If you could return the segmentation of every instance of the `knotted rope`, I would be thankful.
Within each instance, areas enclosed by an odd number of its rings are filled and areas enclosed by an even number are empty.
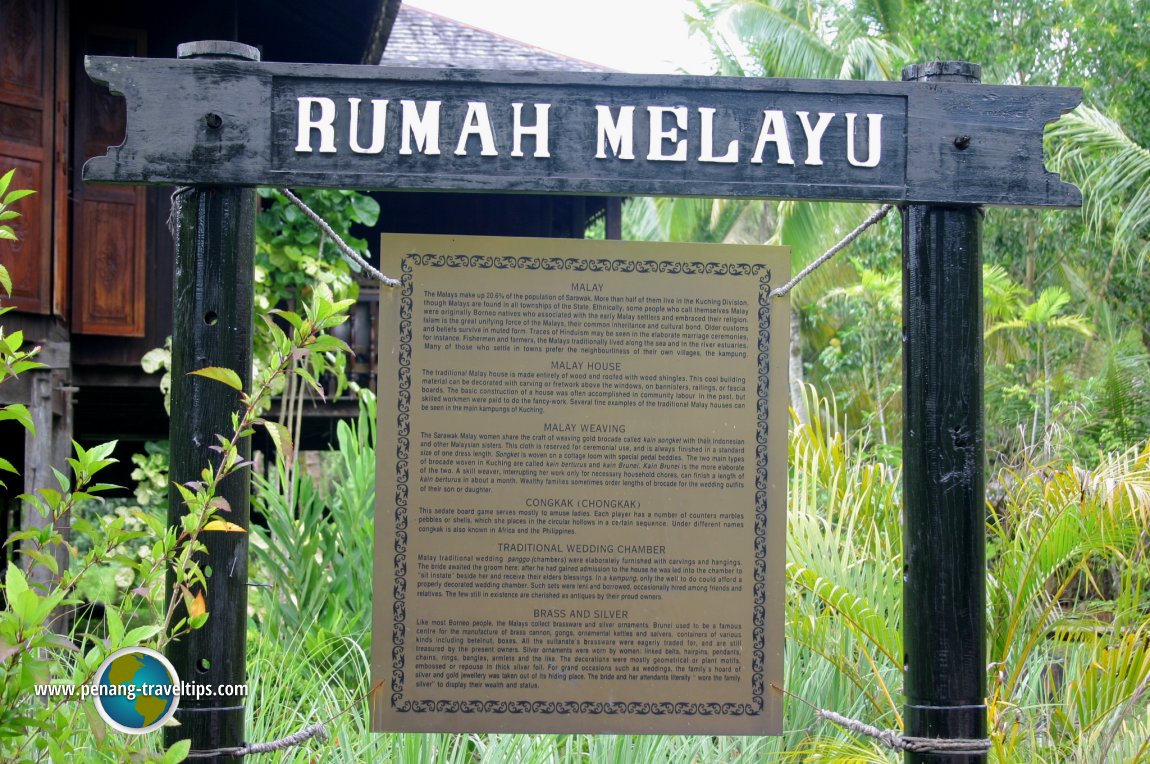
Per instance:
[[[193,751],[188,754],[186,758],[190,759],[220,756],[243,756],[277,751],[300,745],[310,739],[317,738],[321,741],[326,740],[328,736],[325,725],[321,723],[315,723],[297,732],[274,741],[263,743],[247,743],[241,746]]]

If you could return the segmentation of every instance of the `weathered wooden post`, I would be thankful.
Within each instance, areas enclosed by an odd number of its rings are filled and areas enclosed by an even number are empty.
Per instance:
[[[252,356],[254,227],[257,202],[254,188],[193,186],[180,189],[173,198],[176,246],[171,406],[171,481],[181,483],[198,480],[204,467],[219,459],[216,435],[232,433],[231,416],[239,406],[239,395],[224,384],[188,373],[211,365],[234,370],[250,392]],[[208,549],[199,564],[209,573],[205,604],[211,618],[205,627],[168,644],[167,656],[183,681],[213,686],[244,684],[247,607],[248,534],[238,532],[204,531],[199,538]],[[240,746],[244,739],[244,708],[241,697],[182,697],[176,717],[181,726],[166,728],[165,744],[191,738],[193,752]],[[244,469],[222,481],[219,493],[231,507],[223,518],[246,529],[249,521],[249,471]],[[258,50],[240,43],[208,41],[179,45],[179,58],[259,60]],[[228,120],[206,105],[197,130],[202,147],[227,138]],[[178,527],[185,510],[177,491],[169,490],[169,524]],[[250,459],[250,441],[245,439],[240,449],[244,460]],[[204,152],[202,162],[228,161]],[[204,760],[233,762],[238,757],[222,756]],[[172,93],[173,98],[196,98],[196,93]],[[187,614],[181,605],[176,621]],[[174,583],[169,576],[168,597]]]
[[[904,433],[904,562],[905,735],[912,737],[952,739],[982,739],[987,736],[986,687],[985,556],[982,269],[980,238],[982,209],[973,205],[910,204],[903,207]],[[979,83],[980,67],[959,61],[912,65],[903,71],[904,81]],[[984,751],[927,754],[906,753],[907,763],[934,762],[973,764],[987,761]],[[945,141],[948,149],[959,153],[970,148],[971,136],[956,134]],[[938,130],[949,129],[940,117]]]

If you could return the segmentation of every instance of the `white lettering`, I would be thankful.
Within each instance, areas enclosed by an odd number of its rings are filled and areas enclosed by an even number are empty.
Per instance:
[[[482,156],[499,156],[495,146],[494,136],[486,102],[468,102],[468,108],[457,146],[454,153],[458,156],[467,156],[467,142],[472,135],[477,136],[480,140]]]
[[[779,110],[764,110],[764,118],[758,139],[755,153],[750,162],[759,164],[763,163],[763,154],[765,146],[769,141],[775,143],[778,155],[777,164],[791,165],[795,164],[791,155],[788,132],[783,112]]]
[[[361,99],[357,98],[349,98],[350,110],[349,145],[353,152],[363,154],[376,154],[381,152],[384,148],[386,136],[386,108],[389,100],[383,99],[372,99],[373,113],[372,111],[371,133],[372,137],[370,146],[364,148],[360,145],[358,132],[359,126],[359,107]]]
[[[441,101],[427,101],[421,118],[415,101],[409,100],[402,100],[402,119],[401,130],[402,136],[401,155],[411,155],[413,151],[411,145],[413,138],[418,150],[425,155],[439,155],[439,121]]]
[[[728,144],[726,153],[720,157],[714,156],[713,133],[713,122],[716,109],[707,107],[700,107],[699,111],[701,118],[701,140],[699,161],[715,163],[734,163],[738,162],[739,144],[737,139],[732,141]]]
[[[606,144],[609,143],[613,154],[617,159],[634,160],[633,146],[633,126],[634,106],[621,106],[617,123],[612,116],[610,106],[597,105],[597,151],[594,158],[601,159],[607,159]]]
[[[334,141],[335,133],[333,124],[335,117],[335,105],[332,99],[323,97],[298,97],[297,101],[298,107],[298,120],[296,152],[309,153],[313,151],[311,144],[311,134],[314,129],[320,133],[320,145],[319,152],[324,153],[335,153],[336,149]],[[313,107],[317,105],[320,109],[320,113],[317,119],[312,118]]]
[[[687,107],[673,107],[651,106],[647,108],[649,115],[649,133],[650,141],[649,146],[648,161],[671,161],[682,162],[686,161],[687,153],[686,139],[678,139],[679,129],[687,129]],[[667,141],[674,142],[676,151],[670,155],[663,154],[663,144]],[[664,129],[664,117],[668,114],[674,115],[676,127]]]
[[[807,155],[805,165],[822,166],[823,162],[821,158],[821,141],[826,130],[835,113],[820,112],[816,125],[812,128],[809,121],[809,112],[801,111],[797,112],[803,127],[807,143]]]
[[[524,135],[532,135],[535,139],[535,150],[533,156],[537,158],[550,158],[548,130],[549,126],[548,117],[550,104],[534,104],[536,115],[535,125],[531,127],[522,125],[522,103],[512,103],[513,115],[513,149],[510,156],[517,157],[524,156],[521,144]]]
[[[882,151],[881,128],[882,114],[867,114],[868,146],[867,160],[861,162],[857,160],[855,148],[855,119],[857,115],[853,113],[847,113],[847,155],[849,163],[853,166],[866,168],[875,167],[880,163]]]

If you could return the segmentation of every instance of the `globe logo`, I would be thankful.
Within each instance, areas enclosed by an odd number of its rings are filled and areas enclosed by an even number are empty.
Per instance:
[[[107,724],[118,731],[131,734],[142,734],[159,728],[173,716],[179,704],[179,680],[173,665],[157,651],[143,647],[131,647],[118,650],[105,659],[96,673],[92,693],[97,711]]]

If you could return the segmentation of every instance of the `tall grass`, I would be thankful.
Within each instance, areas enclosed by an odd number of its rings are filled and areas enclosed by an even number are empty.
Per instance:
[[[333,477],[321,483],[301,469],[289,472],[278,459],[271,476],[253,475],[253,510],[264,517],[266,528],[253,523],[252,551],[256,565],[252,577],[261,584],[256,616],[261,628],[273,635],[293,635],[305,627],[330,635],[368,635],[370,622],[375,482],[375,398],[365,391],[361,394],[358,420],[338,423],[335,448],[326,455],[325,465]]]

